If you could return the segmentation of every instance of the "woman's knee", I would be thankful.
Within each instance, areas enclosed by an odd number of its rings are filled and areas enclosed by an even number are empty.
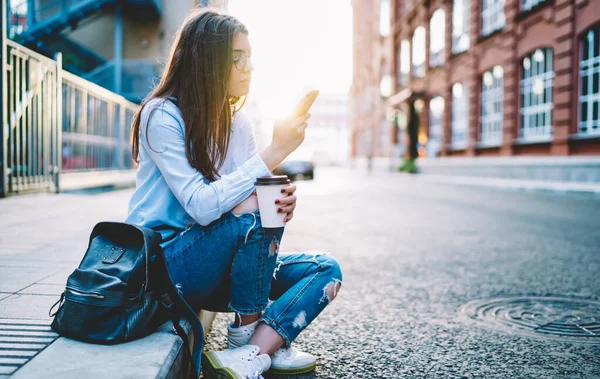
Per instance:
[[[342,274],[341,267],[338,261],[332,256],[328,254],[325,254],[318,257],[321,267],[323,267],[323,274],[327,276],[329,280],[327,284],[324,289],[327,295],[329,302],[333,300],[336,296],[341,287],[342,279]]]

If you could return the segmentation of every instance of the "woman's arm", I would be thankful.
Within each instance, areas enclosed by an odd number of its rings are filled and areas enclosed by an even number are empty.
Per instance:
[[[199,171],[192,167],[186,157],[183,121],[176,110],[168,109],[166,104],[157,108],[152,115],[146,135],[146,121],[151,111],[147,105],[143,111],[142,122],[140,130],[140,153],[147,153],[156,164],[170,189],[181,205],[189,215],[201,225],[206,226],[250,196],[253,191],[256,178],[272,174],[270,170],[280,163],[280,153],[272,149],[266,149],[261,155],[255,154],[232,172],[211,183],[206,183],[205,178]]]
[[[247,138],[247,146],[246,159],[249,159],[257,153],[255,138],[254,138],[252,125],[250,121],[243,113],[239,113],[236,117],[241,117]],[[277,167],[286,156],[286,154],[269,147],[262,152],[261,156],[270,170],[271,171]],[[234,207],[231,211],[235,214],[239,214],[257,209],[258,209],[258,203],[255,189],[248,197]]]
[[[272,171],[281,164],[282,161],[287,157],[288,153],[284,151],[276,149],[271,145],[260,154],[263,160],[269,169],[271,171]],[[252,125],[249,119],[242,113],[235,115],[242,118],[242,122],[244,126],[246,132],[248,144],[246,158],[249,159],[257,153],[256,142],[254,137]]]

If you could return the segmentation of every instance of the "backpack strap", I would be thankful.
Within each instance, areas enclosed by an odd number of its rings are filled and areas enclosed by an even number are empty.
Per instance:
[[[167,242],[172,240],[173,239],[177,236],[179,230],[171,226],[167,225],[162,225],[150,228],[150,229],[157,231],[165,230],[169,230],[173,231],[173,234],[166,238],[162,238],[161,244],[162,243]]]
[[[163,250],[160,244],[160,238],[158,238],[153,247],[153,257],[154,268],[158,274],[155,273],[154,278],[161,291],[161,299],[164,305],[168,310],[169,316],[178,335],[183,339],[186,351],[188,352],[192,366],[192,374],[196,374],[195,379],[200,377],[202,351],[204,344],[204,331],[199,317],[183,297],[180,291],[173,282],[169,272]],[[194,338],[193,348],[191,352],[189,350],[189,342],[185,332],[179,323],[181,317],[186,320],[191,324]]]

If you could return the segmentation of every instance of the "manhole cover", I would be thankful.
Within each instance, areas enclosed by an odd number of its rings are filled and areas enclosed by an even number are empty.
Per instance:
[[[548,338],[572,342],[583,342],[600,344],[600,302],[590,300],[555,297],[516,297],[488,300],[475,300],[464,305],[460,310],[473,320],[481,322],[499,329],[511,331],[523,335]]]

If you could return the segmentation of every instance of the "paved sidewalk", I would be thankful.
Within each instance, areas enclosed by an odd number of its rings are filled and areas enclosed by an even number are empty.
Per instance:
[[[64,288],[68,276],[79,264],[86,250],[92,229],[98,221],[123,221],[127,214],[127,205],[133,189],[122,190],[95,194],[91,191],[66,194],[38,194],[18,196],[0,199],[0,377],[25,378],[49,377],[64,378],[86,377],[90,378],[167,377],[180,369],[174,362],[180,365],[182,340],[173,333],[170,322],[165,323],[157,333],[143,339],[112,346],[87,344],[65,338],[61,338],[48,327],[53,319],[48,316],[49,309],[59,298]]]
[[[426,182],[433,183],[492,188],[509,190],[566,193],[589,195],[600,198],[600,182],[567,181],[496,177],[490,176],[462,175],[455,172],[451,173],[452,166],[451,159],[447,159],[437,162],[431,158],[426,161],[422,159],[416,162],[419,168],[433,166],[438,166],[442,168],[438,173],[423,172],[416,175],[398,172],[397,168],[401,163],[399,159],[385,158],[374,158],[371,163],[372,171],[387,172],[397,175],[412,176]],[[365,171],[368,167],[368,162],[366,158],[357,158],[346,166]],[[483,166],[486,161],[480,163],[475,160],[468,160],[469,165],[479,164]],[[450,166],[449,173],[443,173],[444,164]],[[515,162],[528,162],[520,157],[516,157]],[[461,165],[465,163],[456,163],[456,167]],[[460,162],[459,158],[455,160]]]

